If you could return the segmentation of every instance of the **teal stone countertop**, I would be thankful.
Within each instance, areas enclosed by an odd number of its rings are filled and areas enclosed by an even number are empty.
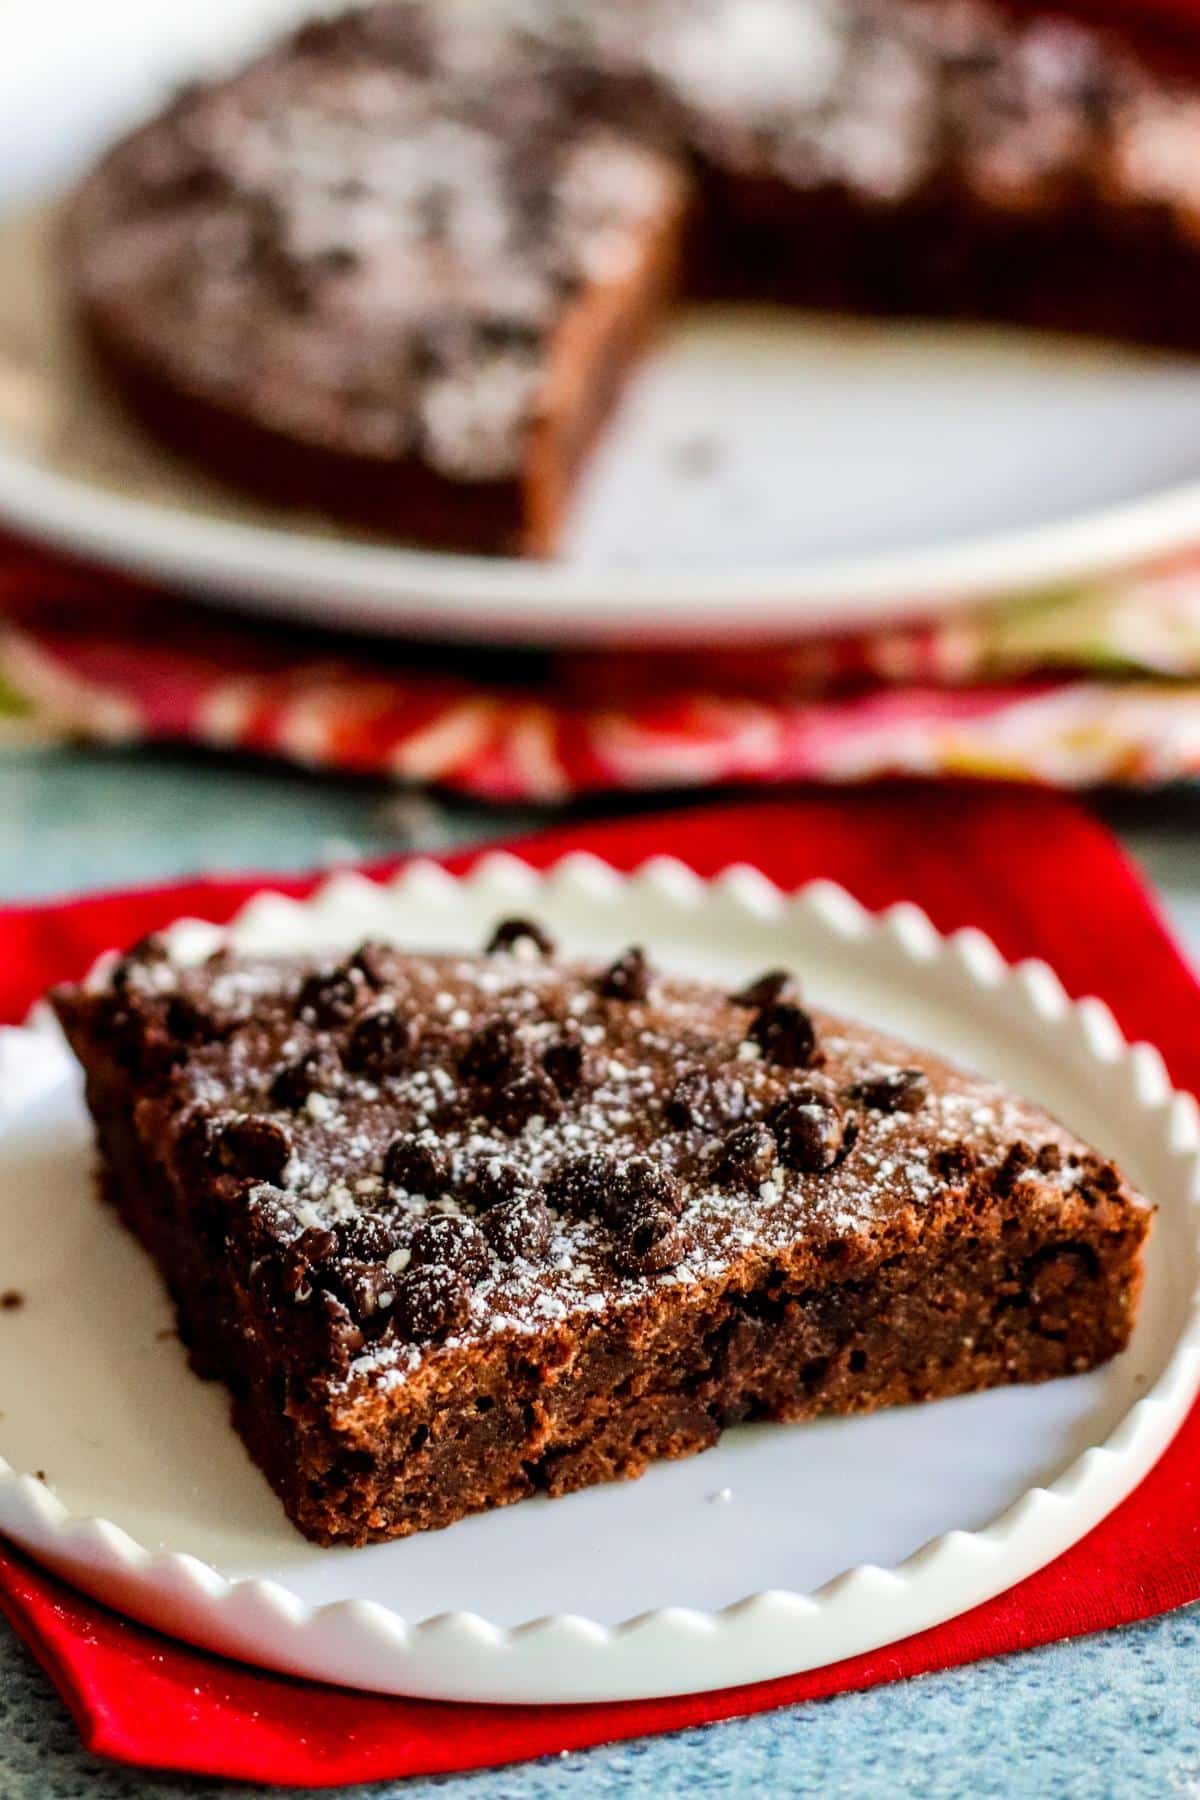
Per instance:
[[[883,1688],[670,1736],[579,1753],[499,1771],[342,1790],[347,1794],[420,1800],[436,1794],[464,1800],[576,1800],[586,1796],[815,1795],[827,1800],[1041,1800],[1200,1800],[1200,1605],[1139,1626]],[[197,757],[18,751],[0,755],[0,901],[219,870],[293,870],[410,848],[436,850],[533,828],[537,815],[415,802],[374,784],[331,781]],[[28,1655],[0,1623],[0,1800],[231,1800],[275,1790],[155,1776],[106,1764],[82,1754],[65,1710]],[[1200,963],[1200,795],[1106,802],[1102,810],[1152,879],[1180,936]]]

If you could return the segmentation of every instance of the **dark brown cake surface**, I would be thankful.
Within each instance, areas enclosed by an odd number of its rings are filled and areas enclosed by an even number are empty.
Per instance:
[[[126,140],[79,193],[70,225],[79,289],[93,322],[112,349],[190,393],[285,437],[341,455],[398,464],[409,457],[454,482],[492,484],[519,475],[544,391],[554,336],[584,290],[626,278],[648,230],[678,207],[679,176],[667,157],[579,110],[570,87],[531,43],[477,11],[473,30],[455,30],[430,7],[401,5],[310,27],[228,83],[184,92],[166,116]]]
[[[423,1528],[536,1491],[562,1492],[704,1447],[737,1419],[852,1410],[1086,1369],[1124,1347],[1135,1314],[1149,1211],[1112,1168],[1031,1104],[861,1027],[806,1009],[791,978],[775,971],[735,995],[661,973],[635,948],[604,967],[560,961],[536,926],[504,925],[486,956],[409,954],[371,943],[336,964],[218,958],[181,970],[152,943],[122,960],[104,981],[56,996],[59,1015],[84,1066],[114,1199],[164,1268],[199,1367],[231,1383],[238,1425],[301,1529],[325,1540],[359,1541]]]
[[[552,545],[576,469],[670,286],[685,190],[696,196],[692,285],[866,310],[964,313],[1194,345],[1197,341],[1200,102],[1195,77],[1140,60],[1111,35],[1050,14],[1015,17],[980,0],[390,0],[305,29],[234,77],[194,90],[115,148],[74,197],[68,231],[72,278],[88,329],[134,404],[159,430],[233,480],[428,541],[545,550]],[[602,323],[577,326],[602,293]]]

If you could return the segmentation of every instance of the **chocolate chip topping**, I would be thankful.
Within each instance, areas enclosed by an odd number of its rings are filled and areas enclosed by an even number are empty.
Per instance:
[[[305,1105],[310,1095],[320,1090],[321,1078],[321,1059],[317,1052],[311,1051],[282,1066],[272,1080],[269,1091],[272,1102],[283,1109],[296,1110]]]
[[[429,1264],[416,1267],[402,1277],[396,1287],[391,1313],[396,1331],[402,1338],[417,1342],[427,1342],[443,1337],[463,1324],[469,1315],[470,1293],[468,1283],[461,1273],[445,1264]]]
[[[777,1147],[775,1136],[765,1124],[756,1122],[743,1125],[730,1132],[721,1143],[714,1161],[714,1173],[721,1184],[751,1190],[758,1188],[770,1175],[776,1163]]]
[[[281,1290],[298,1304],[306,1303],[312,1299],[318,1273],[338,1251],[338,1239],[332,1231],[319,1227],[310,1227],[284,1252],[281,1267]]]
[[[358,1008],[363,992],[361,976],[352,967],[342,966],[332,970],[312,972],[302,983],[297,1000],[297,1011],[300,1017],[327,1029],[349,1020]]]
[[[235,1175],[270,1182],[277,1182],[282,1176],[291,1156],[291,1142],[287,1131],[278,1121],[256,1116],[247,1116],[229,1121],[219,1128],[218,1149],[222,1165]]]
[[[384,1077],[405,1071],[412,1066],[420,1040],[420,1028],[417,1020],[402,1016],[393,1007],[378,1006],[362,1014],[353,1027],[344,1052],[345,1065],[352,1071],[374,1077]]]
[[[953,1185],[960,1185],[968,1180],[977,1167],[978,1159],[976,1152],[970,1144],[963,1142],[938,1147],[933,1151],[930,1161],[934,1174]]]
[[[129,948],[113,966],[109,978],[113,990],[119,993],[125,992],[141,978],[147,970],[169,962],[169,953],[164,940],[159,934],[153,933],[145,936]]]
[[[614,1179],[606,1187],[600,1210],[611,1222],[620,1225],[630,1218],[651,1211],[677,1218],[684,1208],[684,1191],[679,1179],[650,1157],[639,1155],[617,1166]]]
[[[386,988],[392,970],[396,962],[396,953],[391,946],[377,940],[365,940],[350,959],[349,968],[360,973],[369,987],[378,992]]]
[[[611,964],[598,981],[598,991],[603,997],[628,1002],[641,1002],[649,998],[651,974],[645,951],[636,945],[627,950]]]
[[[533,1199],[537,1194],[537,1188],[529,1175],[514,1163],[496,1155],[485,1159],[474,1168],[467,1177],[464,1198],[481,1212],[515,1199]]]
[[[746,1100],[744,1084],[735,1077],[725,1073],[713,1073],[703,1068],[692,1068],[684,1071],[674,1085],[664,1104],[664,1116],[669,1124],[676,1129],[716,1129],[733,1123],[741,1117],[745,1109]]]
[[[810,1089],[799,1089],[780,1100],[768,1113],[767,1122],[776,1140],[782,1161],[790,1168],[807,1173],[823,1173],[836,1167],[846,1147],[847,1122],[837,1105],[827,1098]]]
[[[521,951],[527,945],[531,951],[546,957],[553,956],[555,949],[554,941],[546,930],[535,921],[520,916],[503,920],[497,925],[487,943],[485,954],[492,955],[502,952]]]
[[[184,1045],[193,1045],[205,1038],[220,1035],[224,1028],[224,1022],[215,1010],[194,997],[176,994],[168,1002],[165,1017],[165,1026],[169,1036]]]
[[[561,1102],[558,1090],[548,1076],[539,1070],[528,1069],[511,1077],[487,1097],[486,1115],[492,1123],[509,1136],[517,1137],[533,1120],[553,1120],[561,1112]]]
[[[603,1217],[609,1209],[610,1198],[618,1189],[621,1165],[609,1155],[599,1152],[582,1152],[568,1158],[552,1172],[547,1187],[547,1197],[554,1207],[570,1218]]]
[[[748,1037],[758,1045],[767,1060],[781,1067],[806,1068],[813,1064],[816,1048],[816,1034],[811,1016],[803,1007],[791,1001],[773,1001],[762,1007],[749,1028]]]
[[[928,1089],[927,1077],[921,1069],[903,1069],[868,1078],[854,1083],[847,1090],[850,1098],[874,1111],[885,1113],[913,1111],[923,1103]]]
[[[596,1049],[584,1043],[576,1026],[572,1022],[564,1027],[562,1035],[552,1041],[542,1053],[542,1066],[562,1096],[569,1097],[584,1089],[595,1088],[604,1079],[604,1059]]]
[[[783,969],[774,969],[764,973],[747,984],[731,996],[733,1004],[758,1010],[780,1001],[799,1001],[799,983],[792,973]]]
[[[614,1265],[625,1274],[645,1274],[661,1272],[678,1264],[684,1255],[684,1241],[673,1214],[669,1211],[648,1206],[640,1207],[625,1218],[615,1232],[612,1253]]]
[[[450,1180],[449,1161],[434,1139],[410,1133],[400,1133],[389,1142],[384,1158],[384,1178],[389,1185],[412,1195],[435,1197],[446,1189]]]
[[[464,1051],[459,1064],[460,1072],[466,1079],[483,1083],[497,1082],[522,1070],[525,1062],[525,1052],[514,1026],[506,1019],[495,1019],[487,1022],[472,1035]]]
[[[394,1222],[386,1216],[364,1211],[358,1214],[339,1220],[334,1228],[341,1253],[350,1258],[369,1263],[384,1263],[396,1247],[396,1236]]]
[[[523,1193],[494,1205],[483,1217],[482,1228],[492,1246],[501,1257],[506,1259],[521,1258],[534,1262],[545,1254],[551,1240],[552,1230],[550,1216],[544,1201],[537,1194]]]
[[[1008,1149],[993,1178],[993,1186],[996,1194],[1009,1195],[1021,1180],[1036,1167],[1036,1154],[1028,1142],[1018,1141]]]
[[[482,1231],[468,1219],[442,1214],[427,1218],[414,1233],[410,1247],[411,1265],[442,1264],[458,1272],[468,1281],[474,1283],[485,1274],[489,1265],[488,1245]]]
[[[323,1291],[319,1294],[317,1303],[325,1328],[332,1368],[337,1375],[344,1378],[353,1359],[364,1350],[366,1341],[362,1329],[356,1324],[344,1302],[332,1292]]]

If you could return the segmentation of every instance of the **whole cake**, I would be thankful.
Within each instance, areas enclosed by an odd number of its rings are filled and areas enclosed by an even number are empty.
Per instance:
[[[84,1069],[111,1197],[165,1274],[196,1369],[230,1385],[236,1425],[300,1531],[320,1542],[358,1544],[430,1528],[543,1491],[554,1496],[708,1448],[733,1423],[861,1411],[1088,1370],[1125,1347],[1136,1315],[1151,1210],[1109,1164],[1038,1109],[931,1056],[805,1006],[790,975],[772,970],[734,993],[662,973],[635,947],[603,966],[562,959],[536,923],[505,920],[483,955],[407,953],[373,942],[338,961],[244,959],[226,952],[186,969],[150,939],[85,986],[57,991],[53,1003]]]
[[[245,489],[434,545],[539,554],[553,548],[580,467],[647,333],[677,288],[881,312],[964,314],[1194,346],[1200,339],[1200,74],[1093,28],[1039,12],[1016,18],[983,0],[390,0],[308,26],[234,77],[192,90],[113,149],[72,198],[65,232],[70,279],[86,330],[130,405],[164,438]]]

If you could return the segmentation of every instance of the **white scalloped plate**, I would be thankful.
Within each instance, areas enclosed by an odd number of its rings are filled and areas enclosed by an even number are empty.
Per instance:
[[[178,1636],[259,1664],[358,1687],[443,1698],[569,1702],[713,1689],[818,1666],[924,1629],[1005,1589],[1076,1541],[1132,1489],[1165,1448],[1200,1386],[1200,1126],[1194,1101],[1172,1092],[1156,1051],[1126,1045],[1102,1004],[1070,1002],[1048,967],[1009,967],[978,932],[943,939],[914,907],[870,917],[842,891],[820,883],[789,899],[748,868],[707,884],[667,860],[624,879],[590,858],[569,858],[544,877],[505,857],[490,857],[463,883],[421,864],[387,887],[338,876],[308,905],[261,895],[237,919],[234,939],[253,946],[345,946],[369,932],[412,942],[475,945],[499,912],[535,908],[574,949],[613,950],[636,936],[664,963],[730,978],[782,960],[799,968],[813,997],[925,1042],[1033,1096],[1122,1163],[1160,1210],[1150,1249],[1146,1298],[1131,1350],[1104,1369],[1082,1377],[853,1419],[737,1429],[706,1455],[559,1501],[540,1499],[407,1541],[355,1551],[317,1550],[295,1534],[229,1428],[224,1392],[189,1374],[151,1263],[91,1194],[90,1137],[77,1080],[57,1032],[44,1017],[0,1036],[0,1286],[21,1288],[28,1303],[0,1320],[0,1527],[45,1563],[114,1606]],[[177,954],[200,954],[220,935],[187,921],[174,928]]]

